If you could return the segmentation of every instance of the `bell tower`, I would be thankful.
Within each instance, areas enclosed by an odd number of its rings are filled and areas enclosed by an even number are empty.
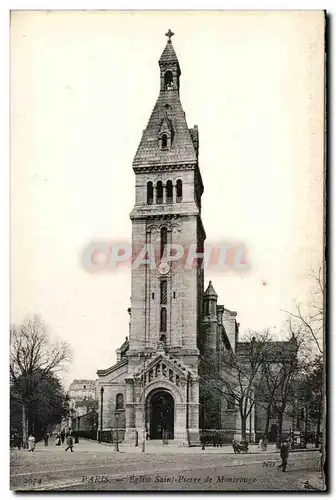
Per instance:
[[[203,185],[198,163],[199,138],[197,126],[189,130],[180,99],[180,66],[171,39],[173,34],[170,29],[166,34],[168,40],[159,61],[160,74],[159,85],[159,95],[141,139],[133,161],[133,170],[135,174],[135,203],[131,214],[133,259],[131,293],[131,320],[128,357],[130,371],[140,362],[139,355],[143,350],[156,352],[163,349],[166,353],[179,360],[197,372],[199,355],[198,344],[198,334],[200,330],[202,310],[203,278],[202,260],[195,255],[203,251],[205,235],[201,218],[201,200]],[[184,250],[184,258],[171,262],[163,262],[166,244],[180,244]],[[153,256],[148,254],[154,249],[155,262],[153,266]],[[143,259],[147,259],[147,263],[138,263]]]

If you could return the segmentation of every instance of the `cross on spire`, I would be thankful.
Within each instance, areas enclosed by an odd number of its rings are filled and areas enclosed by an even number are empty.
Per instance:
[[[164,35],[168,37],[168,42],[171,42],[171,37],[175,34],[169,29],[167,33]]]

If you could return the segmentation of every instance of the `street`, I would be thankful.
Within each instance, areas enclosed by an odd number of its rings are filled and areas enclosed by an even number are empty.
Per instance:
[[[319,467],[320,455],[318,451],[300,451],[290,454],[287,471],[284,473],[277,468],[281,461],[278,453],[274,451],[260,452],[254,447],[253,452],[246,455],[234,455],[230,446],[219,448],[209,448],[203,451],[199,448],[181,448],[170,446],[158,446],[148,445],[145,453],[141,454],[141,448],[133,448],[120,445],[120,452],[116,452],[114,447],[81,439],[72,452],[65,452],[64,447],[54,447],[53,440],[47,448],[43,443],[38,443],[34,452],[11,450],[11,489],[40,491],[57,490],[69,491],[112,490],[175,490],[183,491],[202,490],[304,490],[304,484],[308,481],[311,488],[323,489]]]

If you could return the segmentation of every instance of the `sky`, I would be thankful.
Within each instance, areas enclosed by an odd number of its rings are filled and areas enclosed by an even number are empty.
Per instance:
[[[88,272],[82,265],[83,250],[94,241],[131,241],[131,225],[129,214],[134,205],[135,183],[132,160],[159,93],[159,58],[166,44],[165,32],[170,28],[175,34],[172,40],[181,68],[181,101],[190,128],[197,124],[199,128],[200,150],[199,163],[205,189],[202,199],[202,217],[208,242],[233,242],[245,245],[250,270],[218,272],[211,268],[205,271],[205,285],[211,279],[223,306],[236,311],[242,334],[248,330],[270,328],[274,335],[281,337],[287,310],[291,310],[295,299],[308,308],[311,297],[310,270],[318,267],[323,257],[323,171],[324,13],[316,11],[246,12],[42,11],[17,11],[11,17],[11,322],[20,323],[30,314],[42,315],[54,338],[66,339],[74,350],[72,363],[62,377],[67,385],[73,378],[96,378],[96,371],[111,366],[116,360],[115,352],[128,334],[128,314],[131,271],[129,267],[98,274]]]

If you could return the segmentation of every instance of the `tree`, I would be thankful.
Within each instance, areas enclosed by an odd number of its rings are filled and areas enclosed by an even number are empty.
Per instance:
[[[33,376],[35,390],[31,392],[27,401],[27,414],[29,422],[31,422],[31,429],[36,439],[39,439],[43,434],[69,414],[69,398],[65,392],[58,377],[50,372],[46,375],[42,376],[40,372],[36,371]],[[11,405],[11,423],[13,428],[18,428],[18,424],[21,413],[21,394],[17,392],[17,385],[12,385],[10,389]]]
[[[203,381],[202,393],[203,399],[213,400],[214,401],[224,399],[228,401],[234,401],[239,411],[241,426],[242,439],[246,441],[247,420],[251,413],[256,403],[255,392],[255,386],[259,382],[261,371],[266,349],[270,339],[269,332],[270,331],[266,330],[260,333],[252,332],[248,333],[247,342],[241,342],[237,345],[239,350],[237,353],[230,351],[222,351],[212,355],[208,354],[202,357],[203,371]]]
[[[317,271],[312,271],[311,276],[313,285],[312,292],[312,298],[309,307],[309,312],[305,313],[300,303],[294,300],[294,306],[295,312],[286,311],[288,315],[295,319],[297,323],[303,330],[310,339],[313,346],[319,355],[323,355],[324,335],[323,337],[324,327],[324,277],[322,264]]]
[[[304,366],[297,382],[297,389],[298,403],[300,408],[304,408],[305,426],[305,437],[307,440],[308,428],[308,422],[315,425],[317,447],[319,442],[321,424],[323,412],[323,359],[321,356],[317,356],[312,362],[310,361]]]
[[[298,302],[294,302],[295,312],[286,311],[304,331],[313,348],[310,354],[310,363],[312,371],[310,382],[314,388],[313,393],[317,396],[316,404],[318,408],[317,417],[317,435],[319,440],[320,428],[322,423],[322,419],[325,419],[325,411],[326,397],[325,393],[326,377],[324,362],[324,345],[325,341],[324,330],[324,321],[325,313],[324,296],[325,272],[322,263],[317,270],[312,271],[311,276],[313,287],[308,312],[305,312],[302,307]],[[325,447],[323,445],[323,455]]]
[[[70,350],[67,343],[59,341],[52,343],[49,338],[48,330],[46,325],[39,317],[35,316],[18,327],[14,325],[11,328],[10,343],[11,341],[10,354],[10,376],[12,392],[16,400],[21,405],[22,419],[22,436],[24,445],[26,445],[30,425],[28,411],[29,407],[37,396],[40,384],[50,382],[50,375],[54,374],[63,368],[65,363],[70,360]]]
[[[286,342],[277,343],[282,347],[278,350],[274,349],[274,346],[270,345],[266,356],[264,356],[262,366],[262,389],[263,399],[267,401],[267,431],[272,408],[277,416],[278,424],[278,432],[277,443],[279,444],[282,438],[282,431],[284,414],[288,405],[294,397],[295,381],[300,369],[299,358],[299,353],[304,344],[304,339],[300,332],[293,329],[289,321],[290,331],[290,337]]]

